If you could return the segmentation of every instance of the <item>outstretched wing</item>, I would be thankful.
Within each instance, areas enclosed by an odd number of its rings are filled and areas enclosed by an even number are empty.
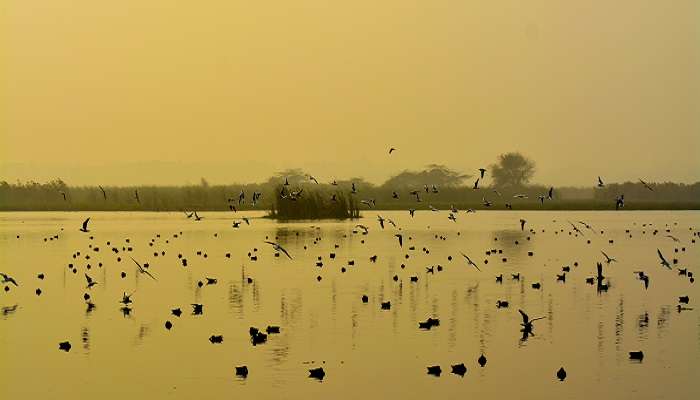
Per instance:
[[[529,318],[527,314],[520,309],[518,310],[521,315],[523,319],[523,324],[528,324]]]
[[[83,230],[87,230],[88,222],[89,224],[90,217],[89,217],[83,222],[82,226]]]
[[[278,245],[277,244],[277,249],[278,249],[284,253],[289,259],[292,259],[291,255],[287,252],[287,250],[282,247]]]

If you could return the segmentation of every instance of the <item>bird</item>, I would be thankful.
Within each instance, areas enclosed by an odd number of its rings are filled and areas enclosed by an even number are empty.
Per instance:
[[[487,360],[484,354],[480,354],[482,355],[477,359],[478,364],[483,368],[486,365],[487,361]]]
[[[311,175],[308,176],[310,181],[314,181],[317,185],[319,183],[316,178]]]
[[[69,352],[72,346],[71,345],[69,341],[59,342],[59,350],[66,351],[64,352]]]
[[[488,201],[485,197],[482,197],[482,203],[485,207],[489,207],[493,204],[492,203]]]
[[[636,271],[633,273],[637,274],[638,278],[639,279],[643,281],[645,286],[645,289],[648,289],[649,283],[649,276],[647,275],[642,271]]]
[[[95,281],[86,273],[84,274],[87,282],[87,289],[91,289],[92,287],[98,283],[98,282]]]
[[[384,223],[385,219],[379,215],[377,215],[377,219],[382,229],[384,229]]]
[[[440,366],[436,366],[428,366],[427,368],[427,372],[429,375],[440,376],[441,372],[442,372]]]
[[[400,247],[402,247],[403,239],[403,238],[402,234],[395,234],[394,236],[398,238],[399,243]]]
[[[644,355],[643,351],[630,351],[629,354],[629,358],[633,360],[637,360],[639,361],[643,360],[644,356]]]
[[[520,221],[521,231],[525,230],[524,229],[525,223],[526,225],[526,220],[521,218]]]
[[[368,227],[364,225],[359,224],[357,225],[356,226],[356,227],[362,229],[364,234],[367,234],[369,230],[369,228]]]
[[[557,371],[556,375],[557,377],[560,381],[564,381],[567,375],[567,374],[563,367],[562,367]]]
[[[247,366],[236,366],[235,368],[235,372],[237,376],[240,376],[246,378],[249,372]]]
[[[197,213],[197,211],[194,211],[194,215],[195,221],[199,221],[203,219],[203,217],[200,217]]]
[[[185,215],[188,219],[191,219],[194,215],[194,213],[193,212],[189,213],[187,211],[183,211]]]
[[[319,368],[309,369],[309,377],[314,378],[319,380],[323,380],[325,373],[322,367],[317,367]]]
[[[618,261],[614,258],[609,257],[604,251],[601,251],[601,252],[604,256],[606,258],[605,262],[608,264],[613,263],[611,262],[616,262]]]
[[[666,237],[670,238],[675,242],[680,242],[680,240],[672,235],[666,235]]]
[[[485,174],[486,170],[485,168],[480,168],[478,169],[480,173],[480,178],[483,179]]]
[[[66,193],[63,191],[59,191],[59,192],[62,196],[65,202],[66,201],[67,201]]]
[[[554,199],[553,198],[553,192],[554,188],[552,187],[551,186],[548,192],[547,197],[550,200]]]
[[[604,188],[604,183],[600,176],[598,176],[598,182],[597,186],[602,188],[603,186]]]
[[[522,310],[520,309],[518,310],[522,317],[523,321],[521,324],[522,328],[521,332],[523,332],[523,336],[525,339],[528,335],[532,335],[532,331],[533,327],[532,323],[537,320],[543,319],[546,317],[540,317],[532,319],[528,318],[530,317]]]
[[[653,192],[654,190],[653,188],[649,186],[650,185],[645,182],[645,181],[640,178],[639,181],[645,188]]]
[[[388,153],[391,155],[393,152],[397,150],[396,148],[392,147],[390,148]]]
[[[265,243],[270,244],[276,252],[277,251],[284,253],[289,259],[293,259],[286,249],[285,249],[280,245],[277,243],[269,241],[265,241]]]
[[[219,344],[223,342],[223,336],[221,335],[212,335],[211,337],[210,335],[209,341],[213,344]]]
[[[98,186],[101,191],[103,195],[104,200],[107,200],[106,192],[103,188],[103,187],[98,185]]]
[[[89,217],[82,223],[82,227],[79,230],[82,232],[89,232],[88,228],[88,224],[90,220],[90,217]]]
[[[463,376],[466,374],[467,370],[466,365],[465,367],[464,363],[459,363],[461,364],[451,365],[452,373],[458,375]]]
[[[479,272],[480,270],[476,264],[468,257],[470,256],[468,256],[462,252],[461,255],[467,260],[468,264],[474,266]]]
[[[139,203],[140,205],[140,200],[138,192],[138,190],[135,190],[135,198],[138,204]]]
[[[15,279],[8,275],[4,273],[0,273],[0,277],[2,277],[2,283],[11,283],[16,286],[18,286],[18,285]]]
[[[415,211],[417,210],[413,209],[410,209],[408,210],[411,217],[414,217]]]
[[[660,249],[657,249],[657,253],[659,258],[660,258],[660,264],[663,266],[667,267],[668,269],[672,269],[671,265],[669,263],[665,258],[661,252]]]
[[[155,281],[157,281],[157,279],[148,271],[139,263],[132,257],[130,257],[135,264],[137,265],[140,272],[149,276],[150,277]]]
[[[473,190],[475,190],[479,189],[478,185],[479,185],[480,178],[476,178],[478,179],[475,181],[473,186]]]

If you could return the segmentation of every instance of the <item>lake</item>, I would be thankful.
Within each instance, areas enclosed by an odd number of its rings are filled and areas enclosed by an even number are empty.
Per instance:
[[[568,399],[613,398],[658,399],[687,399],[700,397],[700,314],[696,305],[700,291],[678,268],[698,273],[700,211],[553,212],[485,211],[458,214],[456,222],[448,220],[448,212],[418,211],[412,219],[407,211],[364,211],[361,220],[277,223],[258,213],[203,212],[201,222],[186,218],[183,213],[55,212],[0,213],[0,270],[18,281],[0,292],[0,399],[123,398],[218,399],[224,398],[291,399],[481,398]],[[269,333],[266,342],[252,345],[249,327],[265,328],[279,325],[280,333]],[[522,340],[520,308],[535,319],[533,335]],[[596,262],[602,262],[607,292],[585,282],[596,275]],[[419,323],[430,317],[441,321],[430,329],[419,329]],[[265,240],[279,243],[292,256],[279,255]],[[309,378],[309,369],[323,367],[324,380]],[[124,315],[122,294],[132,294],[129,315]],[[451,365],[463,363],[468,371],[462,376],[451,373]],[[633,271],[644,271],[650,278],[648,290]],[[679,296],[689,296],[688,310],[678,310]],[[244,378],[236,375],[234,367],[246,365],[250,373]],[[657,248],[672,265],[673,271],[660,265]],[[145,266],[155,279],[139,272],[131,257]],[[630,360],[629,351],[644,351],[643,361]],[[427,366],[441,365],[441,376],[427,374]],[[91,217],[88,234],[78,230],[86,217]],[[193,315],[192,303],[203,304],[203,314]],[[563,382],[555,376],[561,366],[568,374]],[[87,292],[95,308],[88,310],[84,296]],[[88,290],[86,273],[98,283]],[[73,347],[67,352],[58,349],[65,340]],[[210,336],[223,335],[222,343],[211,343]],[[480,270],[468,264],[461,253],[468,255]],[[476,360],[483,354],[488,361],[482,368]],[[556,279],[568,265],[565,282]],[[183,310],[180,318],[170,313],[175,307]],[[231,225],[248,216],[250,224]],[[497,308],[497,300],[507,301],[510,306]],[[376,215],[387,219],[382,230]],[[383,310],[380,303],[390,301],[391,309]],[[616,261],[608,264],[601,250]],[[367,235],[356,224],[368,226]]]

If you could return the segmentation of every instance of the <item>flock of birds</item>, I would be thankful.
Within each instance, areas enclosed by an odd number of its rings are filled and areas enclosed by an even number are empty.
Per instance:
[[[92,275],[92,257],[98,258],[100,248],[91,232],[90,226],[91,218],[87,217],[77,230],[85,234],[89,241],[88,249],[91,253],[84,254],[77,250],[71,255],[77,262],[68,264],[68,268],[73,274],[78,275],[77,259],[84,259],[87,263],[82,267],[85,280],[85,291],[83,297],[88,313],[93,311],[96,307],[90,294],[91,289],[100,284]],[[597,274],[586,278],[586,284],[595,285],[599,292],[609,291],[610,285],[603,268],[617,262],[615,258],[601,250],[602,259],[596,264]],[[390,225],[396,229],[392,231],[399,250],[415,250],[415,246],[409,243],[413,238],[404,234],[393,220],[377,215],[377,228],[381,233]],[[269,335],[280,334],[281,326],[269,325],[264,329],[250,327],[248,331],[252,345],[265,344]],[[535,322],[547,317],[543,316],[530,317],[525,310],[518,309],[522,321],[519,328],[522,342],[534,335]],[[585,221],[566,221],[571,228],[570,235],[586,239],[586,234],[601,235],[605,232],[595,228]],[[285,256],[289,262],[295,261],[291,252],[278,242],[271,240],[266,236],[262,243],[269,246],[275,257]],[[129,254],[129,258],[135,267],[135,273],[157,282],[158,278],[148,263],[140,262]],[[104,242],[110,249],[118,263],[122,263],[122,253],[131,253],[134,248],[129,238],[125,238],[125,244],[120,247],[108,241]],[[294,201],[303,196],[303,189],[288,190],[289,182],[285,178],[279,198]],[[132,312],[134,293],[123,292],[120,302],[120,311],[126,316]],[[660,267],[671,271],[678,263],[678,259],[669,259],[657,248],[656,255]],[[15,278],[4,272],[0,274],[5,293],[22,285]],[[468,254],[460,252],[464,264],[483,274],[482,267]],[[418,323],[418,329],[430,330],[440,324],[440,319],[432,317]],[[633,271],[645,289],[649,288],[651,278],[644,270]],[[689,295],[678,296],[678,312],[692,310],[688,305],[690,301]],[[514,222],[521,231],[534,235],[538,232],[533,227],[527,228],[528,222],[522,218]],[[323,380],[326,374],[322,366],[308,370],[308,377]],[[229,197],[228,202],[232,211],[245,201],[245,193],[241,192],[237,199]],[[690,284],[694,282],[694,273],[686,268],[676,267],[679,276],[687,278]],[[462,376],[467,373],[467,366],[463,363],[451,365],[451,373]],[[671,234],[671,229],[667,226],[664,233],[653,227],[653,235],[661,234],[674,242],[680,242],[679,238]],[[358,223],[353,230],[353,234],[368,235],[374,229]],[[235,375],[245,378],[250,372],[246,365],[235,366]],[[204,304],[194,303],[190,305],[192,315],[204,314]],[[565,282],[571,267],[566,265],[556,277],[557,282]],[[443,372],[440,365],[431,365],[427,367],[427,374],[438,376]],[[198,287],[217,284],[217,278],[207,277],[197,283]],[[473,188],[477,190],[487,171],[481,167]],[[185,212],[185,218],[200,221],[204,218],[195,211]],[[629,359],[642,360],[645,354],[639,350],[629,352]],[[223,335],[214,334],[209,337],[211,344],[221,344],[224,339]],[[539,197],[542,202],[554,199],[554,189],[550,188],[548,192]],[[72,346],[69,340],[58,343],[59,350],[69,352]],[[568,373],[562,366],[555,374],[557,379],[564,381]],[[182,308],[175,308],[168,311],[171,317],[180,318],[183,313]],[[250,218],[233,221],[232,228],[239,228],[242,223],[251,224]],[[506,300],[497,300],[496,308],[508,308],[510,303]],[[425,193],[439,193],[438,187],[425,185]],[[459,211],[451,207],[448,218],[454,222]],[[2,313],[6,315],[14,312],[18,306],[3,307]],[[616,209],[624,207],[624,194],[616,199]],[[487,359],[482,353],[476,362],[481,367],[485,367]],[[384,301],[379,305],[382,310],[391,310],[391,301]],[[187,258],[178,253],[177,258],[183,267],[187,268]],[[374,200],[368,199],[361,202],[371,208],[377,206]],[[254,192],[251,198],[254,204],[259,201],[262,193]],[[173,329],[173,323],[169,318],[164,324],[164,329],[169,330]],[[420,203],[420,191],[414,190],[409,193]],[[252,262],[257,260],[257,249],[247,255]],[[494,249],[488,249],[486,255],[494,255],[502,253]],[[510,278],[517,281],[521,279],[520,273],[512,273]],[[503,273],[495,276],[496,283],[503,283]],[[426,268],[426,273],[435,274],[435,266]],[[540,289],[541,282],[531,283],[532,289]],[[369,297],[365,294],[358,301],[369,303]],[[167,255],[165,251],[153,253],[154,257]],[[38,273],[37,280],[44,281],[45,273]],[[323,262],[319,255],[316,267],[323,267]],[[692,244],[699,235],[692,230]],[[350,193],[357,194],[357,188],[352,184]],[[648,190],[654,191],[646,182],[640,180]],[[419,276],[410,276],[410,282],[416,282]],[[598,186],[604,186],[603,180],[598,176]],[[124,269],[119,275],[123,280],[127,273]],[[490,202],[484,196],[484,205],[491,206]],[[149,246],[153,246],[158,235],[149,242]],[[377,255],[370,257],[371,262],[377,262]],[[103,195],[106,199],[108,193],[100,186]],[[441,212],[430,205],[430,212]],[[134,195],[136,201],[140,201],[137,190]],[[416,210],[412,209],[408,211],[412,218]],[[96,263],[100,269],[105,259]],[[309,180],[318,183],[316,178],[309,176]],[[57,235],[43,240],[59,239]],[[41,296],[41,289],[37,288],[36,295]],[[514,198],[522,198],[526,196],[516,194]],[[443,266],[437,265],[437,272],[441,271]],[[355,261],[350,261],[347,266],[352,266]],[[392,278],[396,281],[400,278],[396,275]],[[507,202],[506,208],[513,208]],[[391,148],[389,154],[397,150]],[[335,254],[331,252],[331,258],[335,258]],[[230,252],[225,255],[230,259]],[[475,210],[465,210],[469,213]],[[179,237],[176,232],[173,237]],[[452,260],[451,254],[447,259]],[[587,238],[588,245],[591,240]],[[345,272],[345,267],[340,271]]]

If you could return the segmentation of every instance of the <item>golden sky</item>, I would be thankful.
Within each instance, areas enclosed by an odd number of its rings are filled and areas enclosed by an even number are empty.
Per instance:
[[[48,179],[56,176],[75,184],[181,183],[196,182],[203,176],[216,183],[260,180],[285,167],[304,167],[322,180],[361,176],[378,183],[398,171],[438,162],[466,172],[492,163],[499,153],[520,150],[538,164],[537,183],[592,185],[599,174],[608,181],[635,180],[695,182],[700,177],[700,3],[695,0],[600,0],[578,1],[356,0],[232,1],[122,0],[113,2],[89,0],[5,0],[0,8],[0,179]],[[389,158],[389,146],[400,149]]]

